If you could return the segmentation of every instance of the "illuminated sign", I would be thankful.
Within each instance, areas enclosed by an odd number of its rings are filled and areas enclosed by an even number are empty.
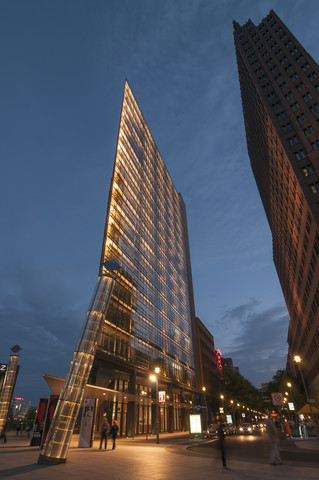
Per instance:
[[[166,396],[166,392],[164,391],[159,391],[158,394],[158,401],[164,403],[165,401]]]
[[[232,418],[232,416],[230,415],[226,415],[226,421],[227,423],[231,423],[232,424],[233,423]]]
[[[190,434],[200,434],[202,433],[201,420],[201,415],[197,414],[190,414]]]
[[[223,407],[219,407],[219,413],[224,413],[224,411]]]
[[[288,406],[290,411],[294,411],[295,410],[294,403],[290,402],[289,401]]]
[[[220,350],[218,349],[216,353],[217,362],[218,372],[219,370],[219,375],[221,380],[224,380],[223,374],[222,359],[221,360],[222,355]]]
[[[2,364],[1,362],[0,367],[0,374],[5,373],[7,368],[7,364]]]

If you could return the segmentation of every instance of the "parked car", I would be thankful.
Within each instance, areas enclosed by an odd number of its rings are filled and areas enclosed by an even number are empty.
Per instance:
[[[252,434],[253,432],[253,428],[251,424],[249,423],[242,423],[239,428],[239,433],[244,434]]]

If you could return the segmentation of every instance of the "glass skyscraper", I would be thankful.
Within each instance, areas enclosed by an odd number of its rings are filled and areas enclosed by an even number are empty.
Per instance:
[[[103,265],[106,260],[115,260],[119,262],[121,270],[114,289],[90,378],[90,383],[121,392],[122,396],[111,402],[107,401],[105,407],[119,421],[122,434],[146,433],[152,430],[152,390],[148,375],[159,367],[158,388],[166,392],[166,400],[161,407],[161,430],[172,431],[187,427],[185,412],[191,408],[195,382],[194,348],[193,341],[195,317],[185,207],[181,195],[177,192],[131,90],[126,81],[124,92],[112,179],[110,188],[101,259],[100,274],[103,273]],[[131,402],[125,397],[125,393],[131,394]]]

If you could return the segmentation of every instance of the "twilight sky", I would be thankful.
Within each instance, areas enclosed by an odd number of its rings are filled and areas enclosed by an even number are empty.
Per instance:
[[[7,363],[11,346],[21,345],[20,373],[14,394],[36,403],[38,398],[50,393],[41,373],[65,376],[96,282],[124,83],[127,78],[178,191],[182,194],[187,207],[196,313],[215,337],[215,345],[226,356],[231,356],[243,375],[258,387],[261,382],[270,380],[277,369],[285,367],[287,347],[286,340],[289,319],[273,263],[270,232],[251,170],[247,152],[232,29],[232,19],[244,24],[249,18],[257,25],[273,8],[313,57],[319,60],[318,5],[316,1],[289,0],[0,0],[1,89],[0,130],[1,181],[0,336],[0,363]]]

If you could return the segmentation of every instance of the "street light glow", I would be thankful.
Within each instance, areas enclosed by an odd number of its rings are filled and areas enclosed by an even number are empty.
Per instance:
[[[154,375],[150,375],[149,379],[153,382],[156,382],[156,376]]]
[[[299,355],[295,355],[294,357],[294,361],[297,363],[301,363],[301,357]]]
[[[155,373],[159,374],[160,372],[160,368],[158,367],[155,368]]]

